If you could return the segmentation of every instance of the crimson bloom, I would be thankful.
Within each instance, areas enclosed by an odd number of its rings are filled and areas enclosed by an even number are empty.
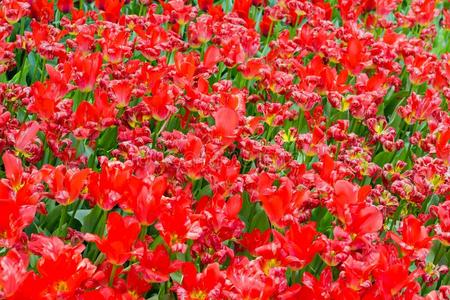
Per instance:
[[[221,292],[221,288],[224,284],[224,274],[221,272],[217,263],[211,264],[206,267],[202,273],[198,273],[194,264],[190,262],[187,262],[182,265],[183,280],[181,285],[178,285],[174,288],[180,300],[197,299],[207,299],[220,297],[219,296]]]
[[[76,53],[74,56],[73,63],[76,72],[74,79],[79,89],[83,92],[88,92],[93,90],[96,83],[97,78],[101,70],[102,60],[101,53],[96,52],[88,55],[84,56],[80,53]]]
[[[69,205],[77,199],[87,182],[87,178],[90,172],[90,169],[74,170],[76,169],[68,169],[63,166],[58,166],[55,168],[51,166],[47,166],[49,169],[50,173],[45,179],[49,185],[50,189],[54,195],[56,201],[62,205]]]
[[[131,82],[127,80],[125,80],[113,84],[111,85],[111,89],[113,93],[116,102],[117,107],[122,108],[127,106],[131,98],[131,97],[133,86]]]
[[[13,190],[17,191],[22,187],[23,183],[22,181],[23,177],[23,171],[22,162],[15,156],[11,153],[9,152],[5,152],[2,157],[2,160],[5,167],[6,178],[7,178],[9,184]]]
[[[347,181],[339,180],[334,184],[336,196],[333,202],[338,218],[346,224],[348,231],[358,235],[361,234],[375,232],[381,229],[383,222],[383,218],[381,212],[375,207],[370,205],[366,205],[364,201],[370,191],[370,187],[366,186],[360,188]]]
[[[143,275],[146,281],[155,283],[160,282],[164,282],[168,280],[171,273],[177,271],[181,266],[181,261],[171,261],[169,254],[165,247],[163,245],[159,245],[152,251],[144,248],[144,252],[142,256],[139,260],[140,263],[138,267],[143,273]]]
[[[33,155],[31,151],[32,151],[31,145],[34,144],[37,138],[37,133],[40,129],[39,123],[32,121],[27,123],[23,124],[18,132],[15,137],[15,147],[16,151],[25,157],[30,157]]]
[[[291,267],[295,269],[300,269],[304,268],[307,264],[311,262],[316,254],[319,255],[321,251],[325,245],[324,241],[320,238],[320,234],[317,232],[315,223],[310,223],[303,226],[296,223],[291,226],[285,233],[285,237],[286,247],[289,253],[286,259]],[[297,238],[301,236],[301,240]]]
[[[450,245],[450,201],[446,201],[438,206],[434,206],[430,207],[430,211],[432,215],[437,217],[439,220],[438,224],[435,225],[435,229],[437,237],[440,241],[446,245]]]
[[[10,298],[16,293],[30,272],[27,270],[29,259],[28,255],[20,253],[16,249],[11,249],[6,255],[0,258],[0,285],[2,288],[0,292],[0,297],[5,299]]]
[[[153,96],[144,97],[143,101],[144,101],[151,111],[152,117],[157,120],[160,121],[167,119],[170,115],[173,110],[173,106],[174,98],[172,92],[167,84],[161,83],[153,88],[154,92]]]
[[[2,2],[2,6],[0,10],[1,13],[9,24],[13,24],[17,23],[20,19],[30,13],[30,4],[26,1],[9,0],[5,0]]]
[[[216,131],[217,135],[223,139],[228,142],[232,141],[235,136],[235,131],[239,124],[239,117],[236,111],[230,108],[226,107],[222,107],[215,113],[214,118],[216,122]]]
[[[264,172],[259,178],[258,185],[258,190],[259,198],[267,215],[272,223],[278,227],[282,227],[282,219],[289,211],[293,198],[293,186],[291,181],[286,178],[283,178],[281,184],[278,188],[272,186],[274,179]]]
[[[130,207],[141,224],[147,226],[153,224],[157,219],[161,211],[162,206],[161,199],[167,187],[167,179],[164,177],[157,177],[151,185],[148,185],[139,180],[134,180],[129,183],[136,185],[132,188],[136,191],[131,193],[130,198]]]
[[[213,6],[213,2],[215,1],[211,0],[199,0],[198,2],[199,8],[205,11],[208,11],[209,8]]]
[[[130,164],[123,164],[119,162],[114,162],[106,161],[102,164],[101,173],[91,172],[88,179],[88,189],[90,197],[92,197],[95,204],[105,210],[111,210],[122,199],[127,180],[130,178],[132,169]]]
[[[35,198],[28,194],[28,192],[32,192],[31,186],[33,182],[24,181],[22,177],[23,173],[21,161],[15,157],[10,153],[7,152],[1,157],[5,165],[5,172],[7,176],[7,180],[0,181],[0,207],[3,211],[0,215],[0,246],[9,248],[12,247],[21,236],[23,229],[32,223],[37,209]]]
[[[41,256],[37,263],[37,268],[39,275],[33,276],[28,283],[26,280],[23,284],[31,284],[35,293],[39,295],[39,298],[46,297],[58,298],[63,297],[73,297],[77,289],[94,274],[96,268],[87,258],[83,258],[81,254],[85,247],[80,244],[75,246],[65,245],[63,241],[56,237],[48,237],[41,235],[32,235],[29,245],[29,249],[34,253]]]
[[[125,0],[111,0],[113,1],[105,0],[96,0],[95,2],[98,9],[104,12],[104,16],[107,21],[113,22],[117,22],[120,16],[120,10],[122,9]]]
[[[28,2],[32,3],[31,4],[31,15],[37,19],[44,22],[53,21],[54,17],[54,11],[53,7],[54,3],[53,1],[43,0],[32,0]]]
[[[160,216],[159,221],[155,226],[166,243],[174,251],[185,252],[187,248],[186,241],[190,239],[194,240],[199,238],[202,232],[201,228],[198,221],[194,219],[189,210],[181,205],[177,205],[168,211],[164,211]]]
[[[413,216],[409,214],[403,221],[401,229],[401,236],[400,236],[393,232],[389,232],[389,236],[395,243],[399,245],[405,255],[410,255],[414,254],[420,257],[425,258],[429,251],[431,244],[431,238],[428,233],[427,229],[420,220]]]
[[[131,251],[140,231],[140,226],[138,221],[132,216],[122,217],[118,212],[111,212],[108,216],[106,227],[106,236],[101,238],[98,236],[91,234],[85,234],[85,239],[91,242],[95,242],[100,251],[105,254],[110,263],[116,265],[121,265],[127,261],[131,256]]]
[[[73,0],[58,0],[57,5],[58,9],[63,13],[69,13],[73,8]]]
[[[425,92],[425,97],[421,97],[415,93],[412,93],[410,97],[407,100],[407,105],[399,107],[398,112],[401,117],[409,124],[414,124],[412,123],[428,120],[434,112],[438,110],[441,103],[441,99],[438,94],[438,93],[433,90],[429,89]]]
[[[449,1],[427,0],[281,0],[157,0],[0,0],[0,298],[15,300],[40,299],[74,299],[137,300],[158,298],[196,300],[295,300],[299,299],[326,300],[434,300],[450,298],[449,274],[446,262],[450,240],[450,117],[447,110],[450,97],[450,56],[447,42],[450,25]]]

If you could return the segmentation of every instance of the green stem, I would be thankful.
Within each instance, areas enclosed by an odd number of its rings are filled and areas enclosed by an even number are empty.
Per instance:
[[[168,116],[162,125],[159,129],[157,133],[157,137],[159,137],[163,131],[164,131],[171,119],[171,115],[169,118]]]
[[[206,52],[207,43],[202,43],[200,47],[200,59],[203,60],[204,58],[205,50]]]
[[[299,22],[300,16],[301,15],[297,14],[296,17],[295,23],[293,27],[292,26],[290,34],[292,38],[293,37],[295,33]]]
[[[21,57],[21,69],[18,82],[16,83],[21,84],[22,79],[24,71],[25,62],[25,58],[27,54],[26,50],[24,50],[24,52],[22,56]]]
[[[354,118],[351,118],[350,123],[351,123],[349,133],[356,133],[355,130],[356,132],[356,128],[357,122],[358,120]]]
[[[161,283],[159,289],[158,294],[159,298],[157,299],[161,299],[165,296],[166,292],[166,286],[168,282],[168,281]]]
[[[184,40],[184,34],[186,26],[186,24],[183,24],[179,25],[179,35],[182,40]]]
[[[266,132],[265,139],[268,141],[272,140],[271,139],[272,134],[276,126],[269,125],[269,127],[267,131]]]
[[[105,258],[105,255],[102,253],[100,253],[97,257],[95,261],[94,260],[94,265],[98,266],[98,265],[102,263]]]
[[[301,133],[301,130],[303,126],[304,115],[304,111],[301,109],[299,109],[299,111],[297,123],[297,129],[298,133]]]
[[[248,224],[248,226],[249,230],[251,227],[252,221],[256,211],[256,208],[257,202],[256,202],[252,203],[251,211],[250,209],[247,219],[248,221],[249,226]]]
[[[305,157],[304,162],[307,167],[311,164],[310,163],[312,160],[314,156],[305,155],[307,154],[305,153],[304,152]]]
[[[142,225],[142,226],[139,236],[139,240],[144,241],[147,231],[148,226],[146,225]]]
[[[446,251],[446,247],[443,246],[441,242],[439,242],[439,243],[436,250],[436,254],[433,261],[433,264],[436,265],[439,263],[442,257],[445,253]]]
[[[144,4],[142,3],[141,2],[138,15],[141,16],[142,16],[142,15],[144,11]]]
[[[103,236],[104,230],[104,225],[106,221],[108,214],[108,212],[107,211],[102,209],[102,211],[98,218],[97,224],[95,230],[95,231],[99,236]]]
[[[243,162],[242,172],[240,173],[244,174],[248,173],[251,168],[252,162],[250,159],[249,161],[247,161]]]
[[[83,200],[78,200],[72,213],[71,216],[70,220],[68,224],[71,224],[73,221],[75,217],[75,215],[77,211],[83,202]]]
[[[47,60],[44,58],[42,62],[41,76],[40,81],[43,82],[44,82],[44,80],[46,76],[45,67]]]
[[[61,212],[60,220],[59,221],[59,225],[57,230],[59,234],[61,237],[65,237],[66,235],[66,231],[64,225],[66,221],[67,210],[67,206],[65,205],[63,205]]]
[[[392,219],[392,224],[391,222],[390,230],[393,230],[395,226],[396,222],[399,218],[400,214],[401,216],[401,211],[402,211],[404,206],[406,202],[402,200],[398,207]]]
[[[114,282],[114,278],[118,268],[118,265],[113,264],[109,280],[109,286],[112,287]]]
[[[152,136],[152,148],[154,149],[156,146],[156,141],[158,137],[158,133],[162,127],[163,122],[155,120],[155,124],[156,122]]]
[[[263,50],[264,48],[263,53],[264,53],[268,46],[269,42],[270,39],[272,34],[274,23],[274,21],[273,21],[270,23],[268,35],[265,41],[265,44]]]
[[[102,237],[104,232],[104,228],[106,221],[108,213],[106,210],[104,210],[98,206],[97,206],[93,208],[96,209],[100,209],[101,211],[98,216],[93,229],[92,228],[92,232],[100,237]],[[89,243],[85,251],[86,255],[86,257],[90,259],[92,262],[97,257],[96,254],[97,248],[96,250],[95,243]]]

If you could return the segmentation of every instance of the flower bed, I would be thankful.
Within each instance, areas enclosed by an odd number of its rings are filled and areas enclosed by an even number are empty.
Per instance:
[[[185,0],[155,1],[141,0],[4,0],[0,1],[0,243],[0,299],[344,299],[449,299],[450,221],[450,84],[450,2],[435,0],[387,0],[383,1],[329,0]]]

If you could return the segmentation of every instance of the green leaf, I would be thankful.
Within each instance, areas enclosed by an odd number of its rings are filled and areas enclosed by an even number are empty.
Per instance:
[[[49,212],[45,219],[44,224],[43,222],[42,227],[46,229],[50,232],[53,232],[58,228],[60,219],[61,218],[61,214],[63,210],[63,206],[61,205],[57,205],[59,206],[56,206],[52,209],[48,210]],[[70,218],[69,217],[66,212],[66,219]]]
[[[26,60],[24,65],[20,71],[16,73],[14,77],[12,78],[10,82],[12,83],[24,85],[27,85],[26,78],[27,74],[29,73],[30,67],[28,60]]]
[[[112,126],[103,131],[100,136],[97,140],[96,142],[97,144],[97,148],[102,149],[106,151],[108,151],[112,149],[117,147],[117,140],[118,130],[116,126]]]
[[[199,193],[199,198],[200,198],[206,195],[207,196],[212,196],[212,193],[211,188],[209,184],[208,184],[202,188]]]
[[[258,228],[259,229],[262,231],[264,231],[270,228],[270,224],[269,223],[268,218],[264,210],[258,206],[259,210],[253,218],[251,223],[250,230],[251,231],[254,229]]]
[[[83,225],[85,221],[85,219],[92,211],[92,209],[78,209],[76,213],[75,214],[74,218],[76,219]],[[80,201],[79,199],[78,201]]]
[[[183,276],[181,272],[179,271],[173,273],[171,273],[170,276],[172,279],[172,280],[177,282],[180,283],[182,282],[182,278]]]
[[[386,163],[391,162],[393,157],[395,154],[395,152],[391,152],[381,151],[383,152],[379,152],[373,159],[373,162],[377,164],[378,166],[383,167]]]
[[[99,231],[97,227],[100,226],[105,226],[105,224],[98,224],[102,222],[99,222],[103,214],[103,210],[100,207],[96,206],[92,209],[91,209],[89,213],[85,216],[81,222],[82,224],[81,228],[81,232],[88,233],[86,232],[93,233]]]
[[[387,94],[390,95],[385,99],[384,104],[384,115],[388,116],[392,115],[395,111],[396,108],[403,102],[405,98],[409,97],[411,91],[407,90],[403,90],[398,92],[391,95]]]
[[[165,242],[161,235],[158,235],[153,241],[151,245],[150,244],[150,249],[154,250],[158,245],[162,244],[166,243]]]
[[[394,117],[390,120],[389,125],[390,126],[398,129],[399,127],[400,129],[400,125],[402,122],[402,118],[396,113],[394,113]]]
[[[439,196],[437,195],[433,195],[423,203],[422,211],[428,213],[429,211],[430,206],[434,205],[438,205],[440,201]]]
[[[325,207],[320,207],[320,206],[313,209],[312,212],[311,220],[315,222],[316,222],[318,231],[324,233],[331,233],[331,230],[333,226],[332,221],[333,223],[334,217]]]
[[[246,228],[248,228],[250,224],[249,225],[250,220],[250,216],[253,203],[250,203],[248,194],[245,192],[244,191],[243,196],[242,207],[239,213],[240,219],[246,224]]]

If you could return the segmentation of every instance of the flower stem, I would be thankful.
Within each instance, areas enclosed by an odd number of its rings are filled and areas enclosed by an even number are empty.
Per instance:
[[[67,206],[65,205],[63,205],[61,212],[58,229],[57,230],[59,234],[61,237],[65,237],[66,233],[65,226],[64,226],[66,221],[67,211]]]
[[[113,264],[109,280],[109,286],[112,287],[114,282],[114,278],[117,271],[118,265]]]

